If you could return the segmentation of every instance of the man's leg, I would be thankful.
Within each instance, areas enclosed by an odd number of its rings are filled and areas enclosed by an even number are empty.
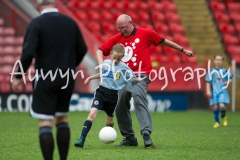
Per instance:
[[[52,160],[53,158],[54,145],[54,141],[52,133],[52,130],[53,120],[44,120],[40,119],[39,122],[39,141],[41,149],[42,154],[45,160]]]
[[[132,120],[130,110],[130,105],[131,93],[127,91],[128,84],[124,88],[118,91],[119,97],[118,96],[118,101],[115,112],[116,114],[118,125],[122,136],[126,137],[126,139],[124,140],[119,144],[116,146],[136,146],[138,145],[137,140],[135,137],[133,128],[132,127]]]
[[[145,147],[148,147],[153,145],[151,140],[150,135],[152,131],[152,120],[151,115],[148,108],[147,103],[146,92],[147,94],[147,87],[149,83],[149,79],[147,78],[146,78],[143,80],[135,86],[132,86],[131,88],[132,94],[134,101],[134,105],[137,118],[140,125],[140,130],[144,140],[144,143]]]
[[[68,120],[67,116],[58,116],[60,117],[55,117],[55,121],[57,130],[57,136],[56,134],[58,149],[60,157],[60,160],[66,160],[67,158],[69,148],[70,136],[70,129],[68,124]]]

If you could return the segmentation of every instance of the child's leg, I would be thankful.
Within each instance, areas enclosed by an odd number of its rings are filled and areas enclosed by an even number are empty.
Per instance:
[[[221,103],[220,105],[219,103],[221,114],[222,122],[223,126],[227,126],[227,121],[226,112],[226,108],[225,104]]]
[[[219,116],[219,111],[218,104],[215,104],[214,107],[214,116],[215,122],[219,123],[220,125]]]
[[[221,103],[220,105],[219,103],[221,114],[221,118],[224,118],[226,115],[226,109],[225,104]]]
[[[107,115],[106,116],[106,126],[114,127],[112,126],[114,126],[113,117],[111,117]]]
[[[94,120],[98,112],[98,110],[99,109],[92,107],[87,119],[84,123],[83,126],[80,138],[78,139],[76,143],[73,144],[77,147],[83,148],[84,147],[84,143],[87,135],[91,128],[93,120]]]
[[[92,124],[92,123],[94,120],[98,112],[98,110],[99,109],[92,107],[88,116],[87,120],[84,122],[81,134],[81,137],[85,139],[87,135],[91,128]]]

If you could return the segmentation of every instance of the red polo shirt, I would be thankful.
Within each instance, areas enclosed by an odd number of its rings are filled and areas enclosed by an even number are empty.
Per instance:
[[[134,29],[130,36],[126,37],[125,37],[120,33],[117,34],[113,36],[107,41],[98,48],[102,51],[105,56],[109,56],[111,49],[115,44],[120,43],[124,45],[125,47],[125,54],[122,60],[125,63],[135,72],[133,73],[139,73],[139,67],[140,69],[140,73],[148,74],[152,71],[152,67],[150,59],[150,47],[152,44],[156,46],[165,41],[163,40],[166,40],[155,31],[150,29],[142,28],[136,28],[134,25]]]

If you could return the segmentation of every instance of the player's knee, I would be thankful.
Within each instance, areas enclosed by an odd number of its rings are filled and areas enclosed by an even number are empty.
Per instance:
[[[219,106],[221,109],[225,108],[225,104],[219,104]]]

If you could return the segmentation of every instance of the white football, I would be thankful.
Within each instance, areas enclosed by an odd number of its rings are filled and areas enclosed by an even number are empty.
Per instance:
[[[100,130],[99,135],[100,140],[104,143],[109,144],[115,141],[117,137],[117,133],[114,128],[107,126],[105,127],[104,127]]]

